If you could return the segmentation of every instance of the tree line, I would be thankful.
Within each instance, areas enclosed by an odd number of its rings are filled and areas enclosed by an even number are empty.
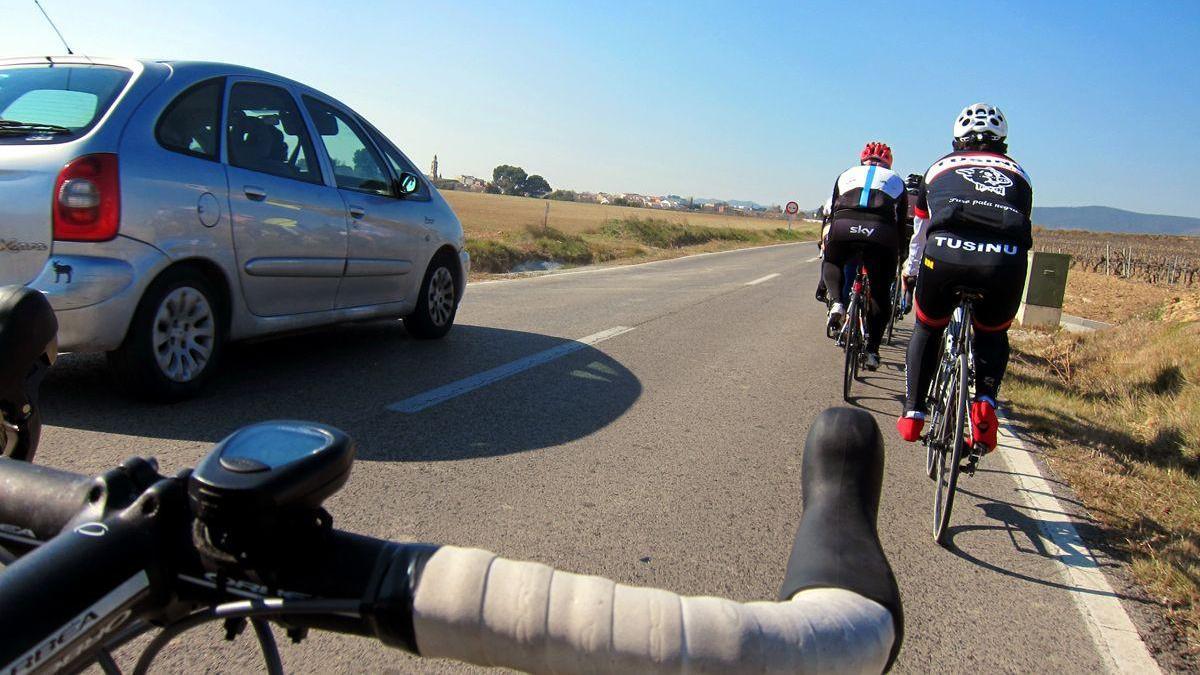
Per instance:
[[[486,191],[500,194],[540,198],[552,192],[551,187],[544,177],[536,174],[530,175],[521,167],[509,165],[501,165],[494,168],[492,182]]]

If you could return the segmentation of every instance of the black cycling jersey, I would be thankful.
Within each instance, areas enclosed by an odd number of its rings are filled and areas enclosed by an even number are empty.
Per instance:
[[[904,274],[917,277],[914,304],[918,315],[906,356],[906,410],[925,411],[925,397],[934,373],[941,336],[956,303],[955,287],[964,286],[978,289],[984,296],[974,303],[975,333],[976,395],[995,399],[1008,362],[1007,330],[1019,307],[1026,267],[1026,252],[1032,245],[1031,227],[1032,189],[1026,172],[1013,160],[1002,154],[978,151],[957,151],[943,157],[928,170],[914,210],[916,231],[911,242]]]
[[[917,217],[930,220],[927,233],[948,229],[963,232],[974,231],[984,235],[994,235],[1028,248],[1032,246],[1031,233],[1032,188],[1028,175],[1016,161],[1002,154],[979,151],[955,151],[938,160],[928,171],[914,211]]]
[[[903,179],[897,174],[886,167],[868,164],[850,168],[841,174],[835,183],[831,200],[830,216],[831,226],[827,237],[832,241],[859,241],[887,247],[892,249],[900,245],[901,232],[908,211],[908,197]]]

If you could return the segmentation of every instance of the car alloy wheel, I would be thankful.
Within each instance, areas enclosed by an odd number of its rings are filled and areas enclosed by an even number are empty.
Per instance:
[[[214,313],[208,300],[202,292],[189,286],[182,286],[171,291],[159,305],[153,322],[151,343],[158,366],[163,375],[175,382],[190,382],[206,370],[212,355],[216,334]]]
[[[434,325],[441,327],[449,321],[454,311],[455,292],[453,276],[446,267],[438,267],[433,274],[428,287],[427,305],[430,318]]]

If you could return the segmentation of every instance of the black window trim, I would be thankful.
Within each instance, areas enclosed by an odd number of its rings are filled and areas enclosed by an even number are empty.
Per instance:
[[[154,127],[154,135],[156,143],[163,149],[167,151],[220,163],[224,144],[225,129],[224,127],[226,115],[225,106],[226,76],[216,76],[199,81],[189,86],[174,97],[164,110],[159,114]],[[185,149],[169,147],[163,143],[160,133],[163,123],[168,116],[184,98],[200,87],[208,85],[214,82],[218,83],[217,113],[216,126],[214,130],[216,145],[214,156]]]
[[[406,164],[413,167],[414,175],[421,185],[421,189],[408,195],[404,196],[393,194],[393,198],[404,201],[412,201],[427,202],[432,200],[432,189],[421,173],[412,163],[384,134],[362,117],[355,115],[357,119],[370,139],[377,147],[377,151],[384,156],[385,169],[394,174],[391,162],[387,160],[386,156],[389,149],[404,159]],[[392,180],[399,180],[400,175],[394,175]]]

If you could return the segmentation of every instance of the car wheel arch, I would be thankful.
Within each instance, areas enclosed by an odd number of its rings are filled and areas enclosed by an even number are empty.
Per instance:
[[[194,271],[212,286],[219,297],[212,299],[216,301],[215,309],[221,322],[221,328],[224,335],[229,336],[231,327],[234,301],[232,285],[222,269],[218,264],[208,259],[194,257],[173,261],[156,272],[153,278],[146,284],[145,289],[149,289],[165,275],[179,269],[188,269]]]
[[[461,299],[464,292],[466,283],[459,260],[459,251],[449,244],[444,244],[434,252],[426,266],[426,271],[437,260],[443,256],[453,262],[449,267],[455,282],[455,288],[456,298]]]

